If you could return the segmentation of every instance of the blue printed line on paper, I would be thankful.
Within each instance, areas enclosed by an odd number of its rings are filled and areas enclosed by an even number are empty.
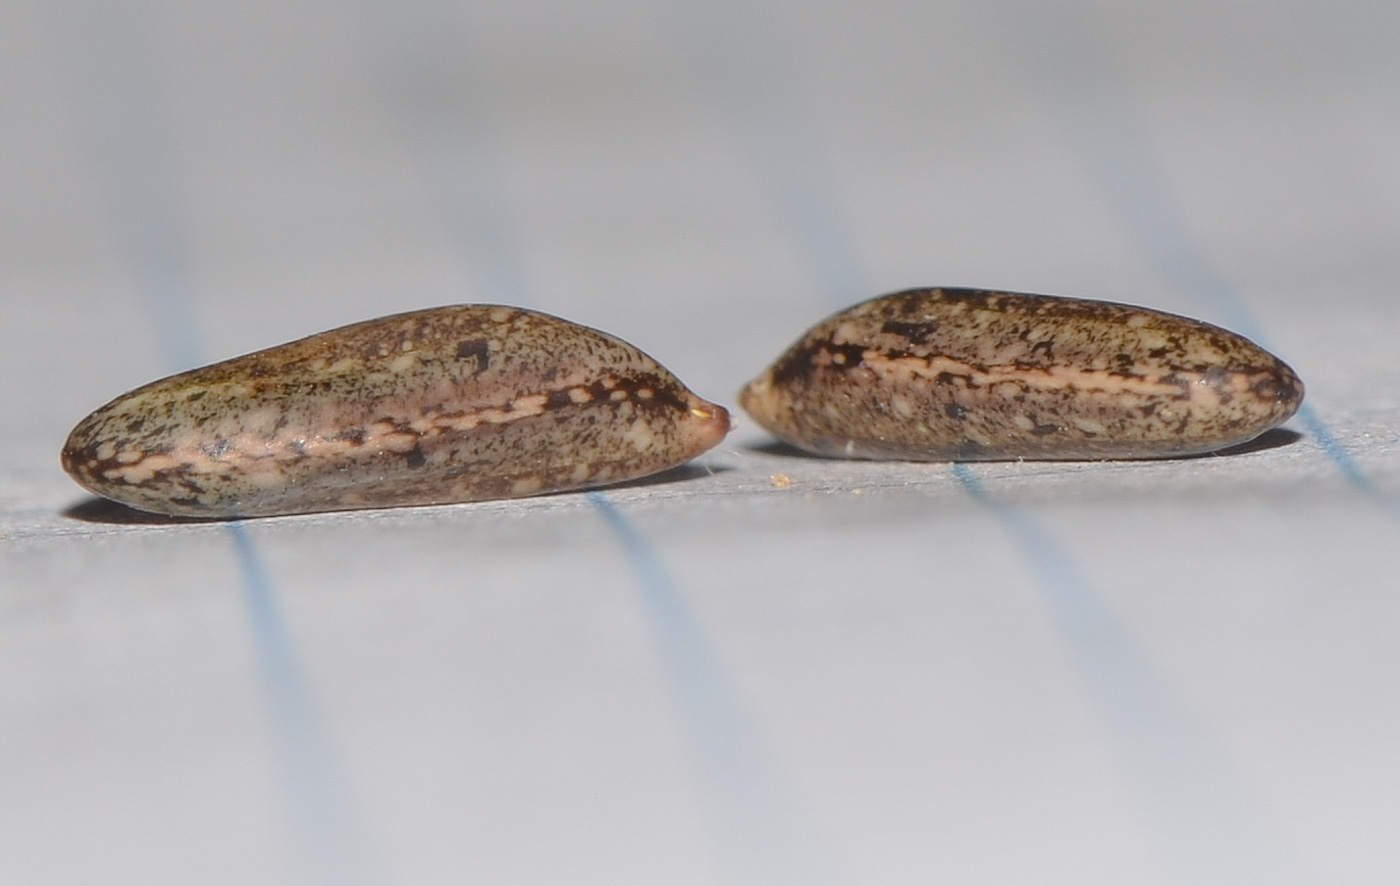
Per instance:
[[[1054,13],[1031,14],[1009,29],[1032,67],[1032,80],[1043,85],[1067,141],[1074,147],[1097,194],[1150,269],[1170,287],[1209,306],[1222,322],[1267,348],[1268,338],[1244,296],[1217,268],[1193,234],[1127,84],[1127,76],[1112,60],[1102,40],[1094,39],[1094,20],[1057,7]],[[1305,401],[1297,416],[1322,453],[1352,487],[1400,525],[1400,499],[1380,488],[1364,471],[1313,405]]]
[[[338,757],[279,603],[277,590],[244,521],[226,524],[239,561],[245,609],[256,647],[261,689],[272,713],[271,722],[282,793],[291,832],[296,837],[298,857],[306,880],[319,886],[349,886],[371,882],[357,810],[342,763]]]
[[[795,851],[791,834],[798,832],[799,813],[778,801],[776,773],[746,715],[738,693],[686,605],[661,556],[643,531],[624,515],[605,491],[592,491],[586,496],[626,555],[683,729],[693,750],[702,786],[710,802],[707,810],[716,852],[730,882],[761,884],[806,884],[826,882],[828,874],[810,864],[820,853]],[[444,129],[417,118],[406,119],[406,128],[415,135],[428,190],[437,197],[478,299],[529,306],[539,304],[523,249],[510,230],[510,208],[487,120],[471,95],[477,84],[455,81],[452,86],[471,98],[454,105],[459,113],[452,128]],[[463,23],[442,15],[449,10],[421,3],[378,10],[392,21],[384,30],[400,46],[421,47],[424,70],[446,76],[435,53],[462,59]],[[418,84],[432,92],[444,84]],[[403,105],[412,110],[420,105],[409,98]]]
[[[985,494],[969,467],[959,464],[952,469],[966,491],[996,518],[1022,555],[1081,683],[1103,718],[1127,763],[1145,823],[1165,846],[1167,861],[1215,883],[1226,872],[1276,871],[1292,876],[1275,861],[1289,853],[1268,854],[1273,848],[1288,846],[1245,784],[1233,777],[1227,755],[1196,732],[1133,638],[1074,565],[1065,548],[1029,513],[1004,507]],[[803,256],[832,247],[846,269],[861,267],[853,240],[829,246],[853,230],[828,178],[811,171],[823,169],[821,157],[808,155],[820,142],[793,72],[783,68],[783,54],[724,23],[717,14],[696,25],[713,88],[732,109],[729,118],[751,146],[756,170],[765,180],[775,215]],[[1140,224],[1171,230],[1169,222],[1130,199],[1123,210],[1140,214]],[[808,174],[793,176],[772,159],[774,145],[784,146],[783,162]],[[868,296],[861,274],[848,277],[860,297]],[[1207,285],[1219,285],[1195,267],[1185,269]],[[743,72],[744,90],[736,89],[728,71]],[[820,278],[832,276],[822,262],[811,269]],[[793,194],[798,187],[826,194]],[[1106,173],[1134,175],[1114,167]],[[1220,825],[1219,834],[1205,824]]]
[[[960,485],[1004,528],[1031,573],[1078,679],[1106,723],[1130,781],[1132,797],[1165,870],[1180,883],[1312,883],[1306,863],[1298,857],[1292,842],[1237,769],[1222,745],[1193,720],[1138,642],[1079,568],[1069,552],[1038,519],[987,494],[972,467],[959,463],[951,468]]]
[[[812,827],[794,806],[791,792],[778,782],[778,768],[770,760],[738,692],[654,545],[606,494],[594,490],[588,497],[610,525],[633,571],[643,607],[673,692],[679,701],[687,735],[712,795],[714,827],[722,834],[721,849],[730,882],[803,885],[841,882],[840,867],[812,836]]]
[[[192,257],[182,211],[177,178],[178,158],[168,114],[167,82],[159,69],[159,48],[151,32],[149,11],[142,2],[91,4],[61,19],[70,91],[79,129],[87,144],[113,228],[124,251],[156,335],[162,363],[172,373],[201,363]],[[363,836],[354,809],[349,780],[336,754],[278,603],[278,591],[262,563],[257,547],[242,522],[224,524],[239,566],[242,592],[263,699],[268,711],[283,815],[302,878],[319,886],[351,886],[368,882]]]

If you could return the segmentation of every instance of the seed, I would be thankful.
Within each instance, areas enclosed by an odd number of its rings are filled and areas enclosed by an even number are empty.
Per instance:
[[[157,381],[121,396],[84,419],[72,432],[62,452],[63,467],[86,489],[136,508],[171,515],[218,517],[263,516],[362,508],[453,503],[540,494],[636,479],[683,463],[720,442],[729,428],[726,409],[698,398],[649,356],[613,336],[548,315],[511,307],[471,305],[430,309],[359,323]]]
[[[1202,322],[1139,307],[1077,299],[965,289],[920,289],[879,297],[838,313],[813,328],[739,395],[742,406],[763,428],[793,446],[823,455],[916,460],[1086,459],[1149,458],[1204,453],[1245,442],[1290,418],[1303,400],[1303,384],[1287,365],[1241,336]]]

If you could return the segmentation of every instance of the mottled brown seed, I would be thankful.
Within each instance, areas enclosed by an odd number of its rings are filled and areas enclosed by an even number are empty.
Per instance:
[[[629,480],[677,466],[719,443],[729,428],[726,410],[699,398],[646,354],[613,336],[545,314],[504,306],[468,305],[425,310],[359,323],[157,381],[121,396],[84,419],[72,432],[62,452],[63,467],[86,489],[136,508],[171,515],[215,517],[263,516],[362,508],[452,503],[533,495]]]
[[[1069,298],[962,289],[920,289],[875,298],[830,317],[809,331],[739,395],[743,408],[763,427],[788,444],[823,455],[916,460],[1084,459],[1150,458],[1203,453],[1245,442],[1291,417],[1303,399],[1303,384],[1287,365],[1241,336],[1209,324],[1145,308]]]

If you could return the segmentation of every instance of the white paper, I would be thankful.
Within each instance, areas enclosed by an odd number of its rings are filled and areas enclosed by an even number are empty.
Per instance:
[[[458,884],[1394,883],[1400,875],[1400,554],[1400,164],[1400,16],[1386,4],[653,2],[31,2],[6,0],[0,38],[0,367],[0,880],[7,883]],[[119,393],[167,373],[393,311],[470,301],[524,304],[610,331],[653,354],[702,395],[724,403],[810,324],[845,305],[889,290],[961,284],[1125,301],[1204,318],[1255,337],[1294,366],[1309,386],[1306,411],[1252,452],[1163,462],[918,465],[819,460],[783,453],[743,416],[722,447],[656,482],[519,501],[203,524],[147,519],[88,497],[60,471],[56,453],[76,420]]]

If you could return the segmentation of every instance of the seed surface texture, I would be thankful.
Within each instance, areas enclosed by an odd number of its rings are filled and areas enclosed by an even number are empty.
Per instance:
[[[1079,299],[967,289],[918,289],[875,298],[834,315],[810,330],[740,394],[740,403],[755,421],[784,442],[817,454],[862,458],[943,461],[1026,459],[1138,459],[1205,453],[1248,441],[1292,416],[1303,400],[1303,384],[1287,365],[1245,338],[1209,324],[1145,308]]]
[[[72,431],[62,452],[62,465],[84,488],[136,508],[169,515],[212,517],[264,516],[360,508],[452,503],[533,495],[635,479],[681,464],[717,444],[730,427],[727,411],[696,396],[648,355],[613,336],[545,314],[504,306],[468,305],[425,310],[359,323],[163,379],[125,394],[88,416]]]

